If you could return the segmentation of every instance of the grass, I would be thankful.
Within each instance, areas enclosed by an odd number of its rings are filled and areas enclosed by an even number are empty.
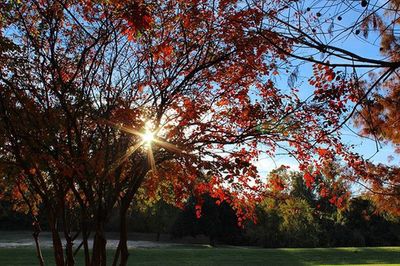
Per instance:
[[[239,247],[219,248],[177,248],[164,248],[138,249],[130,250],[131,254],[129,258],[130,265],[247,265],[351,265],[400,265],[400,247],[349,248],[327,248],[305,249],[268,249]],[[2,248],[0,251],[0,265],[8,266],[31,265],[37,265],[36,255],[34,249],[30,248]],[[52,249],[44,249],[43,251],[47,265],[54,265],[52,257]],[[83,258],[80,254],[77,259],[77,265],[83,265]],[[110,260],[112,254],[110,250]]]

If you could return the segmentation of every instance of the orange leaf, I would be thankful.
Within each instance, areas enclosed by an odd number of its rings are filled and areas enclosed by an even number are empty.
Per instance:
[[[221,100],[217,102],[217,106],[223,106],[228,104],[230,102],[226,99],[221,99]]]
[[[325,155],[329,154],[329,150],[327,149],[322,148],[318,148],[317,151],[320,156],[327,156]]]

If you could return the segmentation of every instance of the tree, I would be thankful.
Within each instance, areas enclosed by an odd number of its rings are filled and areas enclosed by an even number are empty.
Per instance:
[[[365,196],[349,198],[349,194],[345,184],[341,183],[340,174],[344,171],[336,164],[331,163],[325,165],[325,170],[318,176],[310,187],[303,178],[304,173],[293,171],[288,172],[284,166],[269,172],[270,184],[276,184],[277,180],[283,185],[284,189],[275,189],[281,187],[273,185],[267,190],[265,199],[257,205],[257,224],[248,222],[246,228],[246,235],[249,239],[251,244],[259,244],[265,247],[326,247],[351,246],[396,245],[399,225],[397,217],[374,206],[373,201]]]
[[[286,5],[275,11],[271,11],[266,1],[252,1],[250,5],[256,6],[265,16],[269,15],[269,20],[254,32],[264,37],[264,41],[272,45],[279,51],[287,56],[289,63],[287,67],[289,87],[298,87],[301,67],[311,62],[313,69],[313,75],[309,77],[309,84],[316,88],[309,97],[312,101],[322,105],[330,105],[325,113],[333,112],[337,114],[336,120],[331,118],[324,122],[328,126],[335,125],[316,139],[316,143],[328,134],[334,142],[316,153],[320,153],[322,161],[333,154],[340,155],[353,172],[344,177],[352,182],[365,187],[366,191],[371,194],[380,210],[399,214],[399,167],[386,164],[376,164],[351,151],[347,146],[344,150],[339,136],[332,138],[331,134],[343,128],[352,130],[348,123],[352,121],[361,129],[360,135],[375,140],[378,152],[381,141],[390,141],[398,152],[399,141],[398,120],[399,95],[398,90],[400,60],[399,59],[399,38],[398,33],[399,19],[399,0],[383,1],[355,1],[349,2],[337,0],[319,2],[299,1],[284,1]],[[286,38],[293,43],[290,47],[284,47],[267,37],[272,33],[276,33],[281,38]],[[350,88],[339,84],[332,85],[333,80],[348,79]],[[363,47],[362,52],[356,49],[346,47]]]
[[[198,197],[206,192],[222,201],[232,197],[231,203],[240,219],[252,217],[258,189],[262,184],[253,161],[259,155],[259,145],[268,145],[273,151],[281,141],[293,140],[300,147],[307,144],[297,138],[316,127],[315,118],[308,115],[310,110],[299,109],[301,103],[295,94],[280,91],[271,79],[277,63],[285,58],[273,46],[262,42],[262,38],[248,30],[262,24],[262,14],[255,8],[237,6],[235,2],[173,1],[150,3],[139,1],[83,1],[34,0],[30,1],[7,1],[2,4],[1,15],[2,43],[8,44],[1,49],[0,108],[2,136],[1,159],[2,165],[14,165],[18,173],[7,177],[9,192],[19,188],[19,193],[14,193],[14,199],[36,207],[42,204],[52,235],[56,265],[74,265],[74,242],[80,234],[84,240],[76,248],[83,247],[86,265],[106,265],[106,241],[104,229],[113,207],[118,208],[120,217],[120,241],[112,264],[126,265],[128,255],[126,233],[126,218],[129,207],[139,188],[145,188],[150,198],[158,190],[180,206],[192,194]],[[67,243],[65,257],[58,228],[60,224]],[[90,255],[88,238],[92,231],[94,235],[93,247]],[[276,43],[291,45],[277,36],[269,35]],[[169,184],[160,188],[158,184]]]
[[[201,206],[201,215],[199,212],[199,206],[195,199],[190,200],[185,208],[177,218],[172,228],[172,235],[175,237],[181,237],[189,235],[195,237],[202,234],[209,237],[209,243],[211,246],[215,246],[217,241],[231,244],[235,244],[235,242],[240,235],[241,232],[235,212],[227,202],[222,202],[213,198],[206,194],[203,194],[201,198],[203,202]]]
[[[274,203],[274,199],[268,198],[261,202],[258,206],[256,210],[257,218],[257,224],[250,221],[246,222],[245,230],[245,234],[249,239],[250,244],[256,244],[265,247],[272,248],[283,247],[285,242],[284,236],[280,230],[280,224],[282,223],[282,219],[277,208],[271,208]]]
[[[132,212],[130,216],[129,223],[129,228],[131,231],[138,232],[155,233],[155,241],[160,241],[161,234],[165,233],[169,234],[174,223],[181,212],[181,209],[167,203],[161,199],[153,204],[146,206],[136,206]]]
[[[33,209],[42,204],[52,233],[56,265],[74,265],[74,242],[80,233],[84,241],[77,248],[83,247],[86,265],[106,265],[106,241],[104,229],[113,208],[117,208],[120,216],[120,241],[112,264],[126,265],[128,256],[126,229],[127,212],[139,189],[144,189],[150,198],[161,193],[166,200],[182,207],[192,193],[198,200],[205,192],[221,201],[229,199],[239,219],[254,218],[254,203],[260,200],[258,191],[264,186],[254,164],[263,149],[267,155],[273,156],[280,147],[300,160],[303,171],[315,160],[315,154],[325,158],[331,156],[334,150],[354,165],[360,165],[360,158],[349,152],[340,142],[338,130],[342,125],[347,102],[363,100],[356,80],[333,70],[333,65],[317,62],[311,84],[316,87],[314,98],[302,100],[296,88],[280,89],[274,79],[284,68],[303,37],[295,38],[289,36],[273,23],[279,14],[286,14],[287,3],[280,0],[268,5],[246,1],[164,1],[42,0],[18,1],[8,0],[0,4],[1,29],[0,100],[1,164],[14,167],[16,174],[6,176],[6,187],[15,200],[22,202]],[[60,223],[67,243],[65,259],[58,228]],[[91,255],[88,239],[91,232],[95,234]],[[367,60],[392,69],[394,65]],[[306,173],[304,177],[310,180],[318,173]]]

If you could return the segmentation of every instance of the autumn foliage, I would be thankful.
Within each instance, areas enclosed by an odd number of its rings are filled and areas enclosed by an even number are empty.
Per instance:
[[[311,186],[325,164],[341,157],[356,169],[367,163],[340,142],[340,129],[349,105],[363,99],[357,80],[324,62],[314,62],[313,74],[309,81],[314,95],[304,101],[296,87],[282,89],[276,79],[282,69],[281,64],[288,64],[297,41],[264,22],[276,20],[280,10],[287,10],[286,1],[274,1],[266,7],[239,1],[118,1],[48,0],[14,1],[1,2],[0,69],[0,122],[1,168],[6,178],[2,179],[3,194],[26,206],[15,207],[37,215],[38,205],[43,206],[51,228],[57,265],[74,265],[74,246],[84,249],[86,265],[106,265],[106,240],[104,230],[113,208],[118,208],[120,217],[120,242],[114,256],[114,264],[126,265],[128,256],[126,228],[126,217],[132,201],[139,199],[139,192],[150,198],[162,197],[167,202],[183,207],[188,198],[193,195],[198,198],[197,216],[201,216],[201,195],[207,193],[216,200],[231,203],[240,220],[254,219],[254,205],[261,200],[266,184],[254,164],[261,155],[274,156],[277,151],[284,150],[298,159],[307,185]],[[320,192],[332,199],[332,204],[341,207],[342,201],[333,193]],[[58,227],[60,223],[67,243],[64,254]],[[284,189],[284,184],[277,179],[270,184],[278,190]],[[72,245],[79,235],[83,238],[82,245]],[[89,248],[89,234],[94,234],[93,247]],[[144,138],[145,134],[152,134],[150,139]]]

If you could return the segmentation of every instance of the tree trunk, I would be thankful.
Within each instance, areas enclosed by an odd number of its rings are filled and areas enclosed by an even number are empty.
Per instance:
[[[66,265],[69,266],[74,266],[75,264],[73,250],[73,242],[70,235],[68,234],[65,235],[66,241],[66,257],[67,255],[66,261]]]
[[[55,213],[50,212],[49,214],[48,212],[48,218],[50,229],[51,229],[53,246],[53,250],[55,258],[55,262],[57,266],[64,266],[64,257],[62,244],[61,239],[59,233],[57,229],[57,220],[54,214]]]
[[[104,233],[104,229],[102,225],[102,223],[97,229],[94,236],[93,245],[92,257],[91,266],[106,266],[106,239]]]
[[[35,243],[36,251],[40,266],[44,266],[44,261],[40,246],[39,240],[38,238],[41,231],[40,226],[37,220],[35,218],[35,220],[33,223],[34,231],[33,236]]]
[[[86,222],[84,220],[82,223],[82,238],[84,250],[85,264],[85,266],[90,266],[90,260],[91,260],[90,256],[88,240],[89,234],[87,230]]]
[[[116,252],[114,258],[113,266],[116,266],[118,262],[118,257],[121,256],[120,261],[120,266],[126,266],[127,264],[129,254],[127,246],[127,213],[130,204],[133,198],[141,184],[148,170],[148,166],[147,161],[144,160],[145,166],[142,170],[142,174],[138,176],[138,178],[134,181],[133,186],[129,189],[124,198],[122,198],[120,208],[120,238],[118,247]]]
[[[71,227],[68,218],[68,214],[66,211],[64,204],[62,204],[62,218],[64,234],[64,237],[66,241],[66,245],[65,249],[66,253],[66,259],[65,264],[68,266],[73,266],[75,265],[73,249],[73,240],[71,236]]]
[[[52,237],[55,260],[57,266],[64,266],[64,259],[62,243],[58,232],[56,227],[52,226],[51,227]]]
[[[119,258],[120,252],[120,243],[121,243],[120,241],[114,255],[113,262],[112,266],[117,266]]]
[[[123,208],[121,211],[120,218],[120,253],[121,255],[120,266],[126,266],[128,261],[129,251],[128,253],[127,242],[127,216],[126,218],[127,212],[127,208]]]
[[[126,266],[127,264],[129,254],[127,246],[127,220],[126,222],[127,216],[126,218],[127,212],[127,207],[121,207],[120,212],[120,237],[118,246],[114,256],[113,262],[112,266],[117,266],[118,264],[119,258],[120,260],[119,266]]]

